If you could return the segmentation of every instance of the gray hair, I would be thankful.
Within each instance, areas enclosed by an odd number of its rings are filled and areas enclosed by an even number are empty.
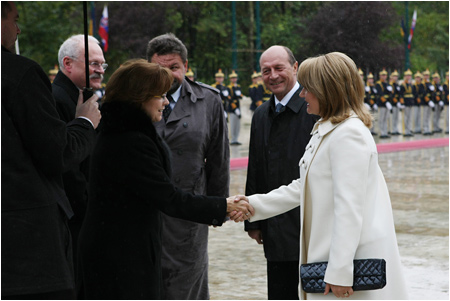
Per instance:
[[[148,61],[152,61],[151,60],[154,54],[160,55],[175,54],[180,55],[182,61],[184,64],[187,60],[188,51],[184,44],[172,33],[166,33],[168,34],[161,35],[152,39],[148,44],[146,53],[146,57]]]
[[[80,58],[80,56],[84,55],[84,34],[77,34],[79,35],[74,35],[69,38],[65,41],[63,43],[60,47],[58,54],[58,60],[60,69],[64,68],[63,60],[66,56],[71,58],[76,59]],[[100,44],[96,38],[92,36],[88,36],[88,41],[93,43]]]

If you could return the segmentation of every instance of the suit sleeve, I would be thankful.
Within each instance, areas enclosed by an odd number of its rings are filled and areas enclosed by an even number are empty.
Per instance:
[[[51,85],[46,75],[37,64],[33,64],[24,74],[20,81],[13,97],[14,103],[8,106],[7,110],[19,133],[26,148],[28,149],[33,161],[42,172],[48,176],[60,174],[63,170],[64,166],[73,162],[79,162],[85,158],[87,145],[92,145],[94,138],[94,128],[87,128],[85,122],[77,121],[68,126],[60,119],[55,107],[55,102],[51,92]]]
[[[125,140],[122,148],[116,151],[120,154],[118,158],[135,158],[132,160],[128,159],[116,160],[114,169],[124,171],[117,175],[118,178],[114,179],[114,183],[134,183],[129,189],[129,192],[148,202],[166,214],[170,216],[200,223],[220,226],[225,218],[227,205],[225,197],[210,197],[186,193],[175,187],[171,181],[163,166],[161,154],[155,143],[148,138],[136,137],[130,136],[129,140]]]
[[[248,169],[247,170],[247,175],[245,195],[249,196],[257,193],[257,181],[258,177],[257,172],[257,163],[255,158],[257,158],[256,139],[256,121],[257,115],[254,115],[252,119],[250,136]],[[252,219],[252,222],[244,221],[244,231],[255,230],[261,230],[261,222],[254,222]]]
[[[333,191],[334,217],[332,237],[329,258],[329,262],[325,276],[325,282],[336,285],[349,286],[353,285],[353,261],[361,236],[366,190],[368,186],[369,170],[371,154],[369,147],[365,142],[363,135],[357,128],[346,127],[343,131],[336,132],[330,144],[329,153],[331,165],[331,173],[333,185]]]
[[[212,108],[213,114],[212,118],[213,122],[211,129],[212,133],[210,144],[206,153],[206,163],[205,167],[207,178],[207,195],[211,195],[227,197],[229,195],[230,175],[230,156],[227,124],[224,115],[223,106],[219,96],[214,95],[212,99],[205,100],[208,101],[213,102]]]

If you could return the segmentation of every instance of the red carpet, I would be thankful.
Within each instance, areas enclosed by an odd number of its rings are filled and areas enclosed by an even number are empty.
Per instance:
[[[412,141],[398,142],[377,144],[378,153],[386,153],[393,152],[406,151],[427,148],[432,148],[449,146],[449,138],[438,138],[436,139],[432,139]],[[235,170],[247,168],[248,162],[248,157],[242,158],[234,158],[230,159],[230,170]]]

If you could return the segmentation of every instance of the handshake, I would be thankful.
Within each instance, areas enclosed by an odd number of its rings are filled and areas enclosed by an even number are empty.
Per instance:
[[[250,205],[247,197],[242,195],[238,195],[234,196],[227,197],[227,217],[236,222],[241,222],[250,219],[255,213],[254,208]]]

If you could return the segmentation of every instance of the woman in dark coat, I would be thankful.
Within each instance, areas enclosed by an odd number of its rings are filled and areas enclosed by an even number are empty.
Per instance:
[[[98,139],[91,158],[89,201],[85,220],[80,234],[79,251],[79,285],[78,290],[81,298],[92,299],[161,299],[161,211],[171,216],[196,222],[218,226],[222,224],[227,214],[233,211],[240,211],[240,216],[245,217],[251,213],[249,203],[234,203],[232,199],[194,195],[185,193],[175,187],[171,181],[171,169],[168,148],[156,131],[153,123],[161,119],[164,108],[168,103],[165,94],[172,84],[172,76],[169,70],[143,60],[134,60],[124,64],[112,75],[106,88]]]

